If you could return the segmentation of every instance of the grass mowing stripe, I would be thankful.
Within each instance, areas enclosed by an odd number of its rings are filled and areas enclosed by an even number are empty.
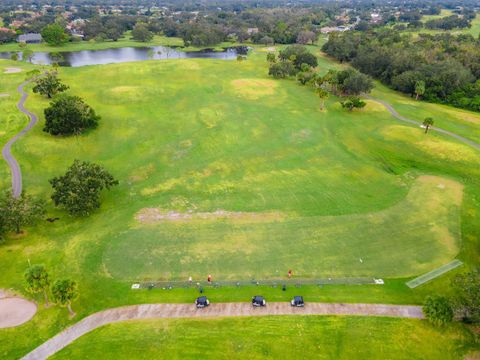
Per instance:
[[[410,288],[414,288],[427,282],[439,276],[443,275],[443,274],[460,266],[464,264],[460,260],[456,259],[455,260],[447,264],[433,270],[410,281],[405,284]]]

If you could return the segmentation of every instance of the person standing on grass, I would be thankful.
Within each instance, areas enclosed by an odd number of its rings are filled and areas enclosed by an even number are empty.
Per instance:
[[[211,283],[212,279],[212,275],[209,274],[207,278],[208,283]]]
[[[292,276],[292,270],[288,270],[288,278],[290,279]]]

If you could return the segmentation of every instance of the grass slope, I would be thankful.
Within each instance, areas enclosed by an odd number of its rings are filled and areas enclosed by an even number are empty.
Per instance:
[[[137,321],[108,325],[82,337],[51,358],[53,359],[113,358],[118,359],[195,359],[203,357],[211,359],[291,359],[295,358],[310,359],[436,359],[461,359],[473,344],[470,335],[460,327],[449,327],[443,330],[435,329],[424,321],[381,318],[301,316],[295,317],[277,317],[260,318],[230,318],[210,320]]]
[[[291,81],[274,81],[268,77],[264,51],[255,51],[246,62],[193,59],[133,63],[60,69],[60,77],[71,86],[70,92],[83,97],[103,117],[98,129],[76,138],[54,138],[42,132],[42,121],[13,148],[22,167],[26,191],[48,198],[51,192],[47,180],[64,172],[76,157],[104,164],[120,181],[120,186],[102,196],[102,208],[87,219],[74,219],[49,205],[49,215],[61,217],[60,222],[40,224],[19,237],[11,236],[0,247],[0,288],[13,288],[23,292],[23,272],[29,262],[46,264],[54,278],[67,275],[80,283],[81,297],[73,305],[78,314],[74,320],[67,319],[65,308],[41,309],[33,321],[18,328],[0,331],[0,356],[15,359],[80,317],[104,308],[126,304],[153,302],[189,302],[197,295],[194,289],[131,291],[129,278],[203,278],[211,270],[216,278],[259,276],[282,277],[288,268],[306,277],[330,273],[337,275],[379,273],[400,279],[387,279],[386,286],[303,287],[301,291],[313,301],[420,303],[431,290],[444,292],[448,276],[411,291],[402,277],[429,270],[452,259],[458,251],[468,267],[479,262],[478,235],[480,231],[479,190],[480,169],[478,153],[461,143],[432,132],[425,136],[420,128],[398,124],[382,106],[370,102],[363,112],[344,112],[333,97],[322,112],[314,92]],[[239,213],[255,213],[260,221],[228,219],[140,224],[134,218],[144,208],[158,208],[184,213],[211,213],[219,209]],[[25,74],[0,74],[0,88],[12,96],[0,99],[3,112],[10,120],[0,124],[0,145],[26,124],[26,118],[17,114],[15,89]],[[214,301],[247,301],[257,287],[208,289]],[[445,107],[420,103],[399,110],[403,115],[415,118],[419,111],[428,111],[438,122],[445,120]],[[463,115],[449,108],[453,115],[445,123],[476,133],[476,122],[463,121]],[[49,102],[33,94],[26,106],[40,115]],[[264,287],[262,291],[271,300],[287,300],[291,293]],[[0,163],[0,187],[5,190],[11,185],[7,166]],[[0,67],[18,66],[28,71],[32,65],[1,60]],[[325,57],[319,57],[321,71],[338,66]],[[392,91],[384,89],[374,95],[399,100]]]

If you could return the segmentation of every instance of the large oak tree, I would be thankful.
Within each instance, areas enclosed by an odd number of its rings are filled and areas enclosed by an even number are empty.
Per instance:
[[[64,207],[71,215],[78,216],[85,216],[90,214],[96,209],[100,207],[100,193],[104,188],[109,189],[113,186],[119,183],[103,166],[93,163],[76,160],[63,176],[53,178],[50,181],[54,191],[51,197],[56,206]]]
[[[84,102],[80,97],[74,96],[69,96],[63,94],[52,101],[49,107],[44,110],[46,122],[43,130],[53,135],[77,135],[83,132],[87,129],[96,127],[100,118],[91,107]]]

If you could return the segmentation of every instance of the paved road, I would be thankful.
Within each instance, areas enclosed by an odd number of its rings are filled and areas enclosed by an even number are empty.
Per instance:
[[[24,91],[24,87],[32,80],[28,80],[18,86],[17,90],[22,96],[17,105],[17,107],[21,112],[25,114],[30,118],[30,122],[25,128],[6,143],[2,150],[2,156],[7,162],[10,168],[12,177],[12,189],[14,197],[19,197],[22,192],[22,176],[20,167],[17,161],[13,156],[11,152],[11,148],[14,143],[22,136],[27,132],[37,123],[38,119],[36,115],[32,113],[25,109],[24,104],[28,96],[28,94]]]
[[[304,308],[293,308],[287,303],[269,303],[263,308],[253,308],[250,303],[220,303],[211,305],[204,309],[196,309],[193,304],[151,304],[137,305],[115,308],[92,314],[58,334],[41,345],[25,356],[23,360],[35,360],[46,359],[71,343],[83,335],[106,324],[137,319],[184,318],[213,317],[248,316],[285,315],[348,315],[381,316],[423,319],[422,308],[418,306],[371,304],[344,304],[322,303],[307,303]]]
[[[409,119],[401,115],[388,103],[382,100],[374,98],[369,95],[365,95],[366,98],[379,103],[386,107],[389,112],[397,119],[401,121],[409,123],[420,127],[423,123],[413,120]],[[436,127],[430,127],[430,129],[457,139],[466,144],[480,151],[480,144],[449,131]]]

